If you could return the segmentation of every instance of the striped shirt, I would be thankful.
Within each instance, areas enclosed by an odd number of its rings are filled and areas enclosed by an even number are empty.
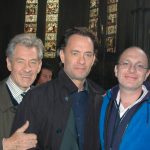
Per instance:
[[[28,91],[30,88],[30,87],[25,91],[23,91],[23,90],[18,87],[20,86],[17,86],[11,78],[9,75],[8,81],[7,79],[6,83],[12,95],[17,102],[19,104],[20,104],[23,98],[21,94]]]

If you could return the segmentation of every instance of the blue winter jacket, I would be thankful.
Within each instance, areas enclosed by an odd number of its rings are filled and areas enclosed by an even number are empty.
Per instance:
[[[122,136],[121,141],[119,145],[119,150],[149,150],[150,148],[150,92],[147,92],[149,93],[145,96],[140,104],[140,105],[126,126],[125,130]],[[105,133],[107,121],[106,112],[109,113],[108,110],[110,103],[112,100],[114,96],[115,98],[118,92],[119,88],[118,85],[110,90],[107,91],[106,95],[104,95],[104,98],[102,106],[100,113],[99,127],[100,131],[100,139],[101,145],[103,150],[106,150],[105,145],[105,140],[104,142],[105,137]]]

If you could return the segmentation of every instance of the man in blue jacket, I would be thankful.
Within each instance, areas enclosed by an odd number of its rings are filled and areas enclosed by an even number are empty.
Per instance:
[[[149,57],[141,48],[137,47],[130,47],[122,52],[116,65],[114,71],[115,71],[115,75],[118,79],[119,84],[107,92],[104,98],[100,115],[100,120],[99,124],[100,130],[100,139],[102,146],[102,150],[146,150],[150,148],[150,144],[149,140],[150,136],[150,93],[146,87],[143,83],[146,80],[150,73],[149,68]]]

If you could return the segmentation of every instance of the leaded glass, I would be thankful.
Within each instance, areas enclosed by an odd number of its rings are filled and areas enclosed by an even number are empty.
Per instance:
[[[58,20],[59,4],[59,0],[47,0],[46,13],[46,29],[45,33],[46,31],[45,38],[45,46],[44,57],[49,58],[55,58],[56,56],[56,44],[57,36]]]
[[[111,53],[115,53],[116,51],[116,43],[117,37],[116,39],[117,35],[117,10],[118,0],[107,0],[107,16],[106,31],[106,46],[107,52]]]
[[[97,26],[98,21],[99,9],[99,1],[97,0],[90,0],[90,7],[89,22],[89,29],[91,29],[95,34],[97,37],[97,32],[98,24]]]
[[[27,0],[26,2],[25,17],[24,32],[28,33],[32,33],[36,34],[37,28],[37,20],[38,6],[38,0]]]

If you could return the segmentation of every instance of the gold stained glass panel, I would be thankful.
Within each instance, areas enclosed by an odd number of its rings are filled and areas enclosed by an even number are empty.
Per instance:
[[[112,34],[116,34],[116,25],[110,25],[112,26],[107,26],[106,29],[106,34],[108,35]]]
[[[28,22],[36,22],[37,20],[37,15],[26,15],[25,19],[27,23]]]
[[[90,3],[90,9],[97,8],[98,1],[96,0],[91,0]]]
[[[92,9],[92,11],[90,13],[90,18],[93,18],[91,19],[96,18],[98,17],[98,8],[96,8]]]
[[[25,17],[24,32],[28,33],[32,33],[36,34],[37,28],[37,20],[38,6],[38,0],[27,0],[26,2]]]
[[[32,15],[37,14],[37,8],[36,10],[37,6],[37,3],[31,4],[33,3],[27,3],[26,6],[26,10],[25,14],[28,15]]]
[[[107,3],[108,4],[117,3],[119,1],[117,0],[108,0]]]
[[[117,22],[117,14],[116,13],[114,14],[110,14],[112,13],[108,14],[107,19],[107,24],[109,25],[118,23]]]
[[[106,31],[106,46],[107,52],[111,53],[115,53],[116,51],[116,43],[117,37],[116,39],[117,35],[117,12],[118,0],[107,0],[107,16]]]
[[[98,32],[97,30],[98,26],[97,28],[98,24],[97,26],[98,21],[99,9],[99,1],[97,0],[90,0],[90,7],[89,22],[89,29],[93,31],[97,37],[97,32]]]
[[[108,5],[108,10],[107,8],[108,12],[109,13],[117,12],[117,2],[116,4],[112,4]]]
[[[27,4],[33,4],[31,3],[35,4],[36,3],[37,5],[38,1],[39,0],[27,0],[26,3]]]
[[[57,31],[57,22],[51,22],[53,23],[49,23],[46,27],[46,32],[49,33],[56,33]]]
[[[58,20],[58,16],[53,14],[51,15],[47,14],[46,21],[47,22],[54,22]]]
[[[51,14],[56,14],[54,13],[58,12],[58,2],[54,2],[52,3],[48,3],[47,6],[46,13]]]
[[[37,24],[35,23],[26,23],[24,29],[26,33],[36,33]]]
[[[59,4],[59,0],[47,0],[46,13],[46,29],[45,33],[46,31],[45,38],[45,48],[44,57],[49,58],[55,58],[56,56],[56,44],[57,36],[58,20]]]

